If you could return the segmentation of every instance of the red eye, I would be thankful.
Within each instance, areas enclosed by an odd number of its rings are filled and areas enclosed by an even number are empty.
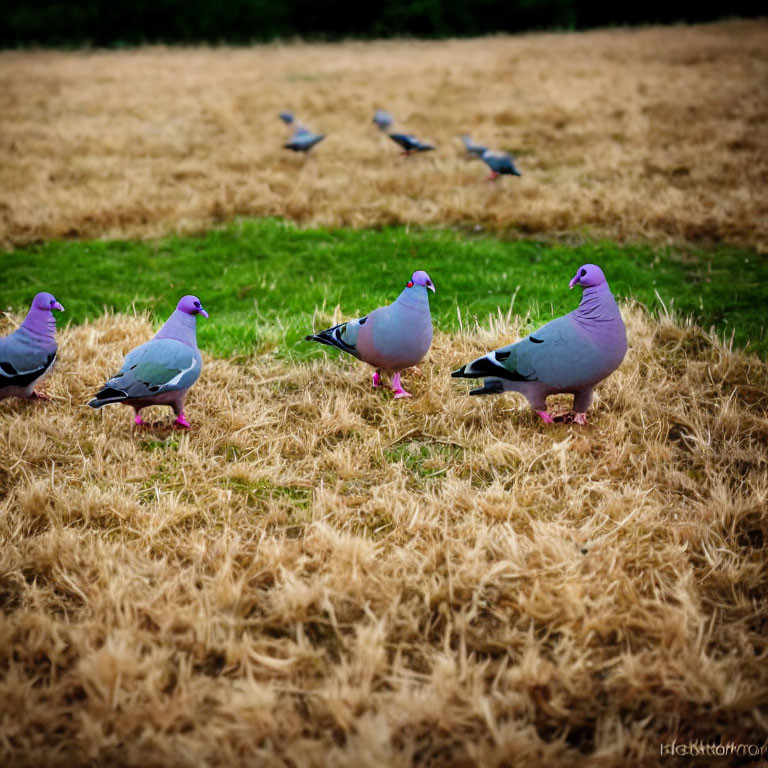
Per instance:
[[[408,281],[408,283],[406,285],[407,288],[413,287],[414,284],[413,281]]]

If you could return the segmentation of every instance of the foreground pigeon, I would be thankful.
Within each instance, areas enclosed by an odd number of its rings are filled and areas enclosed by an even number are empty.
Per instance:
[[[29,311],[21,325],[17,330],[6,337],[0,338],[0,400],[11,397],[44,400],[49,399],[46,395],[36,392],[34,387],[51,372],[57,353],[57,344],[55,338],[56,322],[52,311],[64,311],[63,307],[51,293],[41,292],[35,296]]]
[[[479,158],[487,151],[487,147],[472,140],[471,136],[467,134],[460,135],[460,137],[468,154],[473,155]]]
[[[381,371],[395,372],[392,384],[396,399],[411,396],[401,385],[401,371],[418,364],[430,348],[433,332],[427,290],[436,291],[427,272],[416,271],[399,296],[392,304],[379,308],[362,318],[344,323],[306,337],[306,341],[314,341],[340,349],[375,367],[372,386],[381,387]]]
[[[202,358],[197,346],[196,335],[196,315],[209,316],[196,296],[187,295],[180,300],[175,311],[151,340],[129,352],[119,373],[112,377],[88,404],[91,408],[97,409],[109,403],[121,403],[133,407],[135,414],[135,425],[145,425],[140,415],[141,409],[153,405],[170,405],[177,417],[175,424],[183,428],[190,428],[183,411],[185,398],[189,390],[199,377],[202,369]]]
[[[520,176],[522,175],[515,166],[513,158],[507,153],[498,151],[486,150],[479,157],[488,165],[491,170],[491,174],[487,180],[493,180],[502,175],[511,175]]]
[[[435,149],[434,145],[429,144],[421,141],[411,134],[389,133],[388,136],[395,142],[403,148],[403,155],[408,156],[414,152],[423,152]]]
[[[558,393],[572,393],[575,397],[573,422],[586,425],[586,413],[592,401],[594,387],[619,367],[627,350],[626,330],[618,308],[601,269],[596,265],[584,264],[569,283],[569,289],[579,284],[584,289],[579,307],[566,315],[553,320],[520,341],[489,353],[453,372],[454,378],[483,378],[484,387],[470,391],[471,395],[492,394],[511,390],[523,394],[542,419],[550,424],[553,420],[546,407],[546,396]]]
[[[394,123],[394,119],[392,115],[386,111],[381,109],[377,109],[374,115],[373,121],[381,131],[387,131]]]

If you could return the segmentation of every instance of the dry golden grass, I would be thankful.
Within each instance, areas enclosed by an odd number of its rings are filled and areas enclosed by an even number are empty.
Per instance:
[[[446,372],[479,352],[517,336],[519,319],[503,318],[453,337],[439,333],[420,377],[409,377],[414,400],[400,403],[370,389],[363,365],[337,359],[295,366],[262,360],[209,360],[187,404],[194,432],[132,431],[128,409],[114,407],[95,413],[82,404],[128,349],[146,339],[151,329],[144,319],[108,317],[61,333],[60,363],[50,381],[51,404],[0,402],[0,670],[0,764],[11,766],[139,765],[144,766],[599,766],[656,765],[661,740],[762,743],[768,732],[768,364],[728,349],[698,329],[653,320],[637,305],[623,307],[631,341],[627,360],[600,390],[591,428],[546,427],[515,396],[473,399]]]
[[[477,223],[524,233],[577,231],[628,239],[726,241],[768,250],[768,25],[765,20],[684,27],[546,34],[444,42],[393,42],[180,49],[147,48],[117,52],[0,52],[0,242],[7,246],[56,237],[130,237],[196,231],[238,215],[278,215],[313,224],[353,225]],[[484,183],[485,165],[464,158],[456,135],[468,129],[480,141],[517,152],[523,178]],[[370,120],[376,106],[388,107],[411,130],[438,143],[439,151],[424,157],[401,158],[392,142],[376,132]],[[279,148],[285,136],[276,112],[288,107],[328,137],[306,161]]]

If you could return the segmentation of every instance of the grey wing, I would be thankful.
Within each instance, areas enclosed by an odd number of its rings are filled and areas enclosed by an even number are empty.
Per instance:
[[[514,357],[516,369],[530,381],[539,381],[557,389],[574,390],[595,382],[596,373],[599,369],[603,354],[586,333],[580,330],[567,315],[549,322],[514,346],[514,355],[510,354],[509,359]],[[495,356],[499,359],[499,350]]]
[[[57,348],[55,344],[49,347],[40,348],[22,340],[15,333],[0,339],[0,388],[11,387],[25,387],[39,379],[54,364]]]
[[[152,397],[164,392],[186,389],[192,386],[199,376],[202,368],[202,359],[199,351],[173,339],[154,339],[130,352],[126,357],[120,372],[110,379],[96,395],[96,401],[105,400],[114,401]]]
[[[571,387],[579,383],[585,355],[589,355],[592,345],[586,337],[575,330],[572,321],[566,316],[551,321],[520,341],[490,352],[466,365],[451,374],[457,378],[481,378],[490,377],[510,382],[541,382],[555,388]]]

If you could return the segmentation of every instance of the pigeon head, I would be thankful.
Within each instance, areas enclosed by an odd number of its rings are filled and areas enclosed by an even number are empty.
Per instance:
[[[411,280],[407,283],[407,287],[412,287],[415,285],[425,287],[435,293],[435,288],[429,276],[425,271],[420,270],[413,273]]]
[[[607,283],[604,274],[600,267],[593,264],[584,264],[579,268],[569,284],[569,288],[579,285],[585,288],[596,286]]]
[[[45,292],[40,292],[35,297],[31,306],[35,309],[43,311],[64,311],[63,307],[55,298],[51,293]]]
[[[177,310],[186,314],[193,315],[201,315],[206,318],[208,318],[208,314],[204,309],[200,301],[196,296],[190,295],[185,295],[179,302],[177,306]]]
[[[285,124],[289,125],[294,122],[294,117],[292,113],[288,111],[283,111],[279,113],[279,117]]]

